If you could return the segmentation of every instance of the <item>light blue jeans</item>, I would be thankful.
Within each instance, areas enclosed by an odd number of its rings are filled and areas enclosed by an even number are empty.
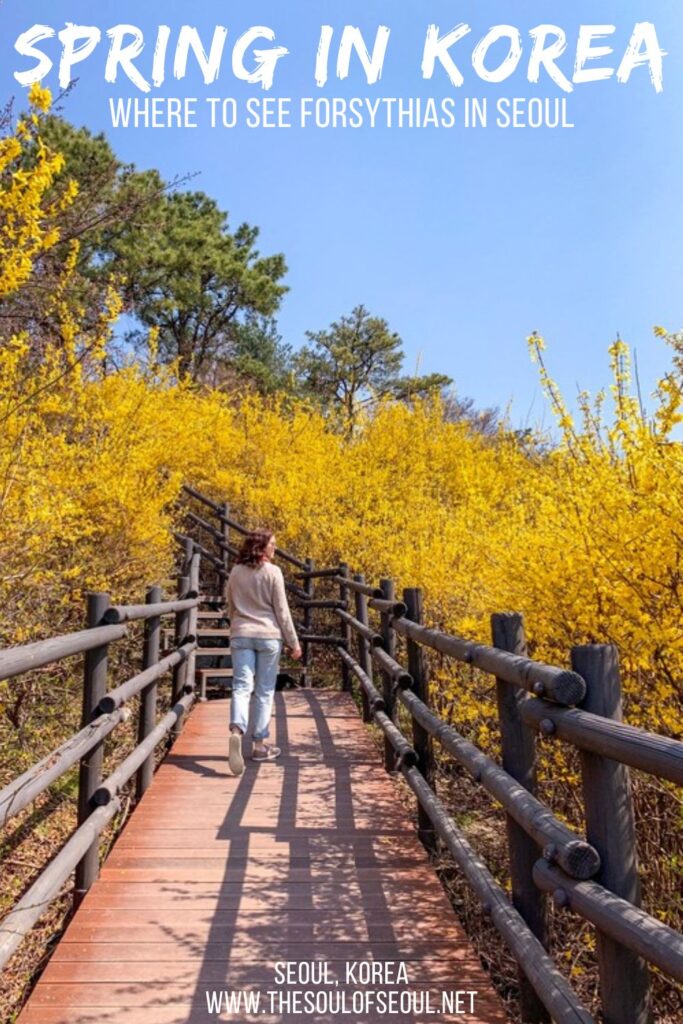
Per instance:
[[[269,736],[269,726],[283,640],[238,636],[231,638],[230,648],[232,657],[233,676],[230,724],[238,727],[244,735],[248,727],[251,694],[254,693],[254,711],[253,738],[259,741]]]

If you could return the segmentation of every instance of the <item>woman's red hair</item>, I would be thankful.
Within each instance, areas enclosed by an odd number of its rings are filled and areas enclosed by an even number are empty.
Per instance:
[[[259,529],[251,532],[245,537],[239,552],[237,559],[237,564],[244,564],[254,568],[262,564],[267,546],[273,537],[273,532],[266,529]]]

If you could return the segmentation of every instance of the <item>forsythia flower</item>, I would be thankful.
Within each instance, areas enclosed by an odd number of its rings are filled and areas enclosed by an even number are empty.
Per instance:
[[[250,525],[266,524],[277,531],[281,544],[326,566],[343,561],[372,580],[391,576],[398,587],[421,585],[428,617],[433,625],[488,642],[490,613],[511,608],[524,614],[533,655],[563,665],[573,644],[596,641],[617,643],[621,652],[628,721],[675,735],[682,735],[683,630],[680,613],[681,509],[683,505],[683,448],[674,435],[683,405],[680,376],[672,372],[659,385],[654,413],[646,422],[631,392],[628,348],[619,339],[610,348],[614,413],[610,420],[606,394],[579,396],[577,417],[572,416],[544,364],[544,339],[533,334],[528,342],[561,432],[560,444],[522,442],[506,423],[495,437],[484,437],[465,423],[445,422],[439,402],[382,405],[349,440],[332,431],[324,415],[303,403],[196,391],[156,362],[157,336],[150,336],[150,369],[131,366],[105,376],[102,367],[111,325],[121,308],[115,287],[100,322],[87,326],[68,286],[79,256],[75,242],[64,254],[63,277],[50,300],[61,341],[32,363],[28,339],[20,336],[0,350],[0,594],[6,641],[40,632],[50,620],[46,607],[78,608],[83,587],[110,589],[116,599],[141,598],[145,585],[172,571],[177,498],[185,480],[232,504],[234,514]],[[31,135],[34,159],[28,170],[20,160],[25,139],[16,136],[0,142],[0,297],[29,278],[39,254],[58,242],[59,233],[49,192],[62,160]],[[439,678],[439,693],[454,697],[454,721],[478,729],[483,742],[495,734],[486,721],[492,705],[470,685],[469,670],[449,664]],[[61,209],[77,194],[74,187],[60,194]],[[32,89],[32,101],[39,107],[48,99]],[[21,593],[42,595],[22,605]]]
[[[565,665],[572,645],[598,641],[620,647],[627,721],[678,737],[683,736],[683,675],[682,572],[683,447],[675,434],[683,409],[679,361],[659,384],[654,413],[646,420],[631,392],[628,348],[619,340],[610,347],[612,387],[594,397],[581,393],[575,420],[545,367],[543,338],[533,334],[528,343],[560,432],[559,444],[542,437],[520,437],[504,422],[496,436],[484,437],[466,423],[447,422],[439,402],[385,403],[348,439],[332,431],[323,413],[301,402],[194,390],[173,368],[157,365],[158,334],[149,336],[149,368],[133,365],[105,374],[105,350],[122,303],[113,281],[100,320],[85,316],[72,287],[80,252],[76,242],[60,250],[60,276],[46,304],[59,341],[36,353],[27,334],[18,334],[0,346],[0,637],[3,647],[81,625],[84,590],[107,590],[115,602],[140,601],[147,585],[162,580],[171,591],[175,551],[174,530],[183,526],[178,501],[184,481],[231,505],[233,516],[248,525],[275,529],[280,545],[327,567],[344,561],[372,582],[391,576],[397,587],[422,586],[427,622],[439,628],[490,643],[490,614],[511,609],[524,614],[532,657]],[[40,117],[34,115],[0,143],[0,299],[28,282],[44,254],[60,241],[59,216],[74,200],[78,186],[52,187],[64,161],[40,140]],[[494,680],[438,656],[430,659],[432,697],[439,711],[494,756],[500,755]],[[544,798],[574,817],[579,778],[576,757],[559,745],[539,748],[539,775]],[[58,743],[27,736],[7,714],[0,721],[15,751],[27,767]],[[680,866],[668,863],[651,845],[644,862],[651,876],[670,880],[666,912],[672,926],[680,888]],[[53,687],[53,678],[37,676],[31,704],[34,720],[45,718],[39,687]],[[49,110],[50,92],[34,85],[30,97],[35,110]],[[48,738],[64,725],[62,692],[58,713],[48,717]],[[17,688],[12,680],[0,684],[0,712]],[[661,334],[682,354],[683,337]],[[665,825],[659,835],[676,835],[672,815]]]
[[[52,95],[50,90],[41,86],[39,82],[35,82],[30,88],[28,96],[30,105],[36,109],[44,113],[50,110],[52,103]]]
[[[0,299],[14,292],[26,282],[32,273],[34,260],[39,254],[55,245],[60,236],[55,223],[56,216],[72,202],[76,193],[73,186],[67,187],[64,195],[57,199],[48,198],[56,177],[64,167],[64,156],[51,151],[40,138],[37,119],[33,119],[30,127],[25,120],[20,121],[13,136],[0,140]],[[48,110],[51,99],[50,92],[34,84],[28,96],[36,109]],[[35,134],[36,151],[29,168],[22,166],[20,157]]]

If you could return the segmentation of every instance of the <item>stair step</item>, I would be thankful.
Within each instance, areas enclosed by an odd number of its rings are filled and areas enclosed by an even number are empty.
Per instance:
[[[207,677],[228,678],[232,678],[234,673],[232,668],[218,668],[214,669],[208,668],[197,668],[197,674]],[[282,676],[302,674],[305,670],[300,667],[288,667],[278,671],[278,677]]]
[[[196,630],[196,636],[200,638],[216,637],[217,638],[230,638],[230,630],[227,628],[218,628],[200,628]],[[175,630],[170,628],[163,630],[165,639],[173,639],[175,635]]]
[[[193,653],[195,657],[204,658],[208,657],[215,658],[231,658],[231,650],[229,646],[217,647],[196,647]],[[174,652],[175,648],[173,643],[167,643],[163,645],[162,657],[166,657]]]
[[[194,652],[195,657],[231,657],[231,648],[227,647],[197,647]],[[303,672],[305,671],[304,667],[300,665],[293,665],[281,670],[292,673]]]
[[[202,620],[223,619],[228,619],[227,611],[219,609],[215,611],[201,611],[197,612],[197,618]]]

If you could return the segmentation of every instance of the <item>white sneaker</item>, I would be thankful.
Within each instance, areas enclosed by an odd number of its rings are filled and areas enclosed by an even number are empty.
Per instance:
[[[281,755],[281,749],[274,745],[264,744],[263,747],[255,749],[252,755],[252,760],[257,761],[267,761],[274,760]]]
[[[232,732],[229,737],[229,766],[234,776],[243,774],[245,766],[242,750],[242,737],[240,733]]]

